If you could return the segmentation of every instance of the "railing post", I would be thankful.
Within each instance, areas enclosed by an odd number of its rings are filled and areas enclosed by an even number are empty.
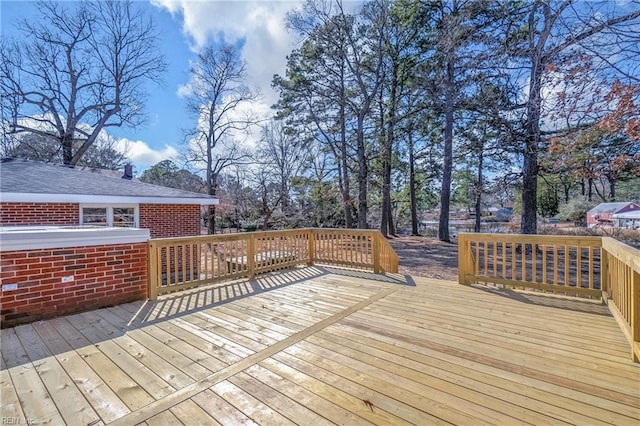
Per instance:
[[[309,229],[308,232],[308,253],[309,257],[307,263],[308,267],[314,265],[315,259],[315,234],[314,229]]]
[[[470,271],[468,268],[469,264],[470,250],[470,242],[465,234],[458,234],[458,260],[459,284],[468,284],[466,281],[466,276]]]
[[[148,265],[148,296],[149,300],[156,300],[158,295],[158,280],[160,279],[158,271],[158,254],[156,244],[151,240],[148,245],[148,256],[149,260]]]
[[[600,248],[600,286],[602,291],[607,293],[607,297],[611,297],[610,289],[609,274],[609,254],[602,245]]]
[[[373,266],[373,272],[377,274],[381,272],[380,261],[380,243],[378,240],[378,235],[374,233],[371,233],[372,243]]]
[[[249,238],[247,242],[247,266],[250,280],[253,280],[255,277],[256,261],[255,263],[256,249],[255,233],[249,233]]]
[[[631,345],[632,347],[631,354],[633,362],[640,362],[640,272],[634,269],[633,261],[632,263],[631,268],[631,302],[630,323]]]

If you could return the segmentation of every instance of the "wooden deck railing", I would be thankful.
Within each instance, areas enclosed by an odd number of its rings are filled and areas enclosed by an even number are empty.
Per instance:
[[[256,232],[227,235],[206,235],[193,237],[153,239],[149,243],[149,297],[154,300],[159,295],[225,280],[239,278],[252,279],[255,275],[304,264],[319,264],[343,266],[376,272],[398,273],[398,257],[384,237],[377,231],[365,230],[310,229]]]
[[[640,356],[640,251],[632,248],[611,238],[565,236],[462,233],[458,235],[458,255],[459,283],[464,284],[490,284],[569,296],[608,299],[611,310],[623,329],[632,347],[632,358],[637,361]]]
[[[605,279],[603,284],[604,298],[607,302],[611,311],[618,321],[632,348],[632,357],[636,362],[640,362],[640,251],[609,237],[602,238],[603,267]]]

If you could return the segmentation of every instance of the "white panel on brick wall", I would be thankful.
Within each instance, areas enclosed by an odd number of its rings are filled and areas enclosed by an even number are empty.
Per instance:
[[[69,247],[147,242],[150,238],[149,230],[134,228],[98,228],[76,227],[42,226],[0,226],[0,251],[11,251]]]

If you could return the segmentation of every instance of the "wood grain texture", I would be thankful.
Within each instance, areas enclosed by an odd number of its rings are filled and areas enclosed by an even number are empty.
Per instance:
[[[240,282],[160,297],[151,305],[137,302],[2,331],[2,368],[0,375],[3,409],[11,416],[49,420],[52,424],[73,423],[75,415],[82,423],[111,424],[265,424],[594,424],[637,424],[640,420],[640,369],[630,361],[627,340],[606,307],[596,303],[516,291],[413,277],[388,276],[315,267],[262,276],[253,282]],[[500,263],[495,272],[508,275],[510,268]],[[348,238],[333,233],[330,237],[347,244]],[[506,244],[497,244],[495,251],[502,253]],[[585,248],[582,261],[589,257]]]

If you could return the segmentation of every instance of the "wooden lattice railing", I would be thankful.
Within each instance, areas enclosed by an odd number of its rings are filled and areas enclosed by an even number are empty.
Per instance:
[[[632,356],[637,362],[640,354],[640,251],[608,237],[595,237],[462,233],[458,237],[458,258],[459,280],[460,284],[476,284],[495,285],[569,296],[592,298],[601,298],[609,303],[610,309],[620,324],[632,347]]]
[[[365,230],[313,229],[290,230],[218,235],[207,235],[192,237],[154,239],[149,242],[149,272],[150,278],[149,297],[154,300],[158,295],[230,279],[243,278],[252,279],[255,275],[304,264],[309,265],[315,264],[334,265],[377,272],[398,273],[398,257],[384,237],[377,231]]]

